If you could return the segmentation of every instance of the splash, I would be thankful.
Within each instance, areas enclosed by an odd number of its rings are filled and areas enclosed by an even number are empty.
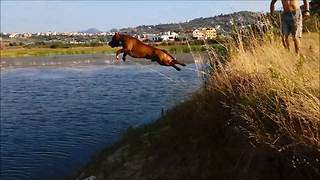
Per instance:
[[[197,72],[197,73],[199,80],[200,81],[204,81],[206,77],[209,74],[205,71],[207,63],[201,54],[199,53],[194,53],[192,49],[189,41],[187,37],[186,39],[186,42],[187,44],[191,54],[194,62],[195,64],[196,69],[189,68],[185,67],[185,69],[186,69]],[[205,44],[205,45],[208,52],[209,47],[207,43],[203,40]],[[182,31],[185,31],[183,27],[182,28],[181,23],[179,23],[179,26]],[[210,60],[211,60],[210,55],[210,53],[208,53],[209,55]]]

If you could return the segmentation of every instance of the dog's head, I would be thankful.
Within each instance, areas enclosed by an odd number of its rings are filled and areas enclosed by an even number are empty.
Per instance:
[[[112,38],[112,40],[107,44],[110,46],[113,48],[113,47],[117,47],[121,45],[120,42],[121,44],[120,39],[120,35],[117,31]]]

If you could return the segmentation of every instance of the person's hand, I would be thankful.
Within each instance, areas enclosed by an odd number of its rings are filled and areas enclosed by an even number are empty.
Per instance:
[[[304,13],[303,11],[303,16],[305,17],[309,17],[310,16],[310,12],[309,11],[305,11]]]

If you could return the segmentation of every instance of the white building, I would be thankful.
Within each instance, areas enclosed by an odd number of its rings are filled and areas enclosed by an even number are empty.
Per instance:
[[[9,38],[14,38],[19,34],[15,33],[13,33],[9,35]]]
[[[204,33],[202,30],[197,29],[193,31],[192,34],[193,38],[198,39],[203,39],[205,34]]]
[[[156,41],[160,41],[161,37],[159,35],[155,34],[151,34],[143,33],[144,34],[140,35],[137,36],[139,40],[144,41],[151,41],[155,42]]]
[[[166,32],[161,35],[161,39],[164,41],[174,41],[176,37],[177,39],[179,36],[179,34],[174,32],[169,31],[167,32]]]

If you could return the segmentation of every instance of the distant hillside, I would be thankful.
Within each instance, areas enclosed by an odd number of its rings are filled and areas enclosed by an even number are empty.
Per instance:
[[[125,32],[130,34],[153,33],[157,33],[161,32],[170,31],[182,32],[194,29],[195,28],[205,27],[209,26],[217,28],[219,33],[230,32],[233,22],[239,25],[245,25],[252,24],[256,23],[259,18],[263,13],[252,12],[246,11],[236,12],[237,13],[227,14],[223,15],[223,14],[213,17],[202,17],[181,23],[162,24],[154,25],[145,25],[139,26],[132,28],[124,28],[120,29],[120,32]]]
[[[103,32],[95,28],[89,28],[89,29],[82,31],[79,32],[86,33],[92,33],[93,34]]]

